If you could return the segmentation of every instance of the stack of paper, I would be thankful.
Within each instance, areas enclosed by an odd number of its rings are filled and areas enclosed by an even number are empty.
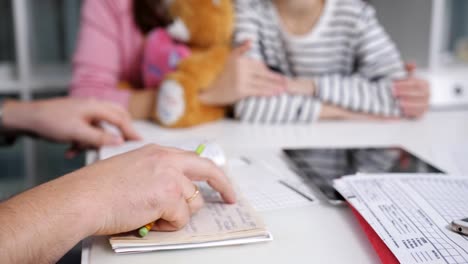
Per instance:
[[[443,175],[399,174],[389,174],[387,175],[364,175],[350,176],[335,180],[335,187],[362,216],[376,232],[401,263],[468,263],[468,237],[452,232],[449,226],[452,220],[468,217],[468,177],[455,177]]]
[[[166,250],[221,246],[262,242],[272,240],[272,236],[267,230],[262,220],[252,207],[241,198],[236,204],[230,205],[222,203],[218,194],[209,189],[206,185],[201,185],[200,188],[206,202],[206,205],[195,215],[184,229],[174,232],[150,232],[146,237],[142,238],[135,234],[111,237],[110,242],[115,252],[120,253],[131,253]]]

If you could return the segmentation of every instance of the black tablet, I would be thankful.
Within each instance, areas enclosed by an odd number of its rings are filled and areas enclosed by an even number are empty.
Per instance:
[[[345,199],[333,188],[333,180],[342,176],[360,173],[444,173],[441,170],[402,148],[396,147],[390,147],[388,148],[313,148],[291,149],[284,149],[283,151],[293,170],[306,180],[306,182],[312,184],[322,192],[328,199],[331,203],[339,203]]]

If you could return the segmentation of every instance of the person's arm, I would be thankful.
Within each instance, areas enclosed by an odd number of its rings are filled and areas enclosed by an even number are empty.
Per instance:
[[[251,8],[251,4],[258,4],[258,1],[248,0],[235,0],[235,21],[233,39],[233,43],[234,49],[228,59],[222,72],[209,87],[202,92],[199,96],[201,102],[208,105],[216,105],[231,106],[252,96],[274,96],[284,91],[283,77],[269,70],[262,61],[258,38],[258,19],[257,15]]]
[[[357,66],[356,73],[351,76],[345,76],[338,74],[325,75],[315,79],[315,96],[325,103],[337,106],[358,113],[370,114],[379,117],[400,117],[402,114],[399,103],[393,91],[394,81],[402,79],[407,76],[401,56],[395,45],[378,21],[374,9],[370,6],[364,3],[362,13],[357,24],[357,39],[356,46]]]
[[[89,147],[99,147],[105,145],[115,145],[123,143],[126,140],[138,140],[139,136],[132,127],[130,117],[126,110],[116,104],[108,102],[103,102],[91,99],[65,98],[63,99],[54,99],[31,102],[22,102],[11,100],[5,102],[3,108],[3,127],[10,130],[31,133],[51,140],[68,143],[74,143],[84,148]],[[104,121],[117,127],[120,131],[122,135],[115,135],[103,129],[100,125],[100,121]]]
[[[33,189],[0,204],[0,263],[56,263],[60,257],[82,239],[94,233],[96,228],[93,223],[99,215],[95,205],[85,194],[82,186],[75,185],[79,182],[70,182],[70,176]]]
[[[321,109],[326,112],[323,116],[328,116],[330,112],[334,115],[338,112],[342,114],[341,118],[366,119],[394,119],[402,117],[411,118],[422,116],[428,109],[430,95],[429,84],[425,81],[416,77],[412,76],[415,66],[410,64],[404,66],[397,48],[391,39],[377,20],[374,9],[367,4],[363,4],[363,12],[357,24],[357,40],[356,44],[357,66],[356,73],[352,76],[344,76],[339,74],[325,75],[312,80],[293,80],[298,84],[287,88],[295,93],[308,93],[318,97],[325,104],[329,106]],[[337,111],[336,107],[342,108]]]
[[[244,122],[259,123],[305,122],[310,122],[318,119],[321,107],[321,103],[317,100],[311,97],[290,95],[284,94],[286,86],[286,78],[279,74],[274,74],[279,77],[274,81],[274,85],[279,86],[279,93],[264,95],[260,94],[256,95],[254,94],[243,98],[239,98],[235,105],[234,114],[235,118]],[[246,0],[238,0],[236,3],[236,18],[234,38],[235,45],[239,45],[248,40],[251,44],[251,48],[245,55],[251,60],[256,62],[256,64],[246,68],[252,70],[254,75],[259,72],[272,72],[266,67],[262,50],[260,30],[261,20],[259,20],[261,5],[258,1]],[[273,84],[267,82],[264,77],[254,79],[254,83],[244,83],[249,87],[256,87],[259,91],[263,90],[268,91],[268,85],[272,86]]]
[[[322,104],[320,112],[318,118],[320,120],[343,120],[378,121],[384,121],[398,120],[398,117],[385,117],[369,114],[356,112],[349,110],[336,106],[328,104]]]
[[[403,79],[405,80],[400,80],[394,83],[394,94],[398,99],[403,113],[405,117],[410,118],[420,118],[428,111],[429,107],[429,103],[431,95],[429,82],[423,79],[414,76],[414,72],[416,68],[416,65],[411,63],[406,64],[406,68],[409,74],[409,78]]]
[[[119,76],[123,69],[122,60],[124,54],[121,54],[124,41],[121,36],[119,30],[120,20],[122,14],[117,8],[118,4],[111,0],[104,0],[98,1],[86,0],[83,5],[81,18],[80,31],[75,54],[73,60],[73,74],[70,89],[71,96],[85,98],[95,98],[110,101],[118,104],[129,110],[133,118],[138,119],[147,119],[150,117],[152,108],[154,108],[155,92],[151,90],[138,90],[124,89],[119,83]]]
[[[0,263],[55,263],[65,253],[81,240],[91,235],[110,235],[135,230],[148,223],[156,220],[155,229],[161,231],[171,231],[180,229],[188,223],[190,215],[198,211],[204,203],[201,194],[190,200],[196,190],[192,181],[205,181],[221,194],[225,202],[232,203],[237,199],[226,175],[210,161],[199,157],[195,154],[177,150],[150,145],[143,148],[95,164],[22,193],[0,204]]]
[[[4,99],[0,99],[0,146],[12,145],[15,141],[16,137],[16,132],[9,129],[5,126],[4,121],[4,105],[5,101]]]

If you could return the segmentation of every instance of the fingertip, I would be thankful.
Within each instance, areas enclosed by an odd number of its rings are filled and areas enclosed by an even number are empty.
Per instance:
[[[224,188],[223,192],[220,192],[222,198],[224,202],[229,204],[233,204],[237,202],[237,195],[231,183],[228,181],[226,188]]]
[[[229,194],[222,195],[223,200],[227,203],[230,204],[235,204],[237,201],[237,197],[235,193],[236,192],[233,192]]]
[[[141,135],[136,132],[136,131],[132,129],[133,130],[129,133],[127,138],[129,139],[127,140],[134,140],[138,141],[142,140],[142,139]]]

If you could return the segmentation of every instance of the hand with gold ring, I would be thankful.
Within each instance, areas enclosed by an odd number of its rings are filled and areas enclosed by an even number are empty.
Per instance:
[[[143,226],[154,221],[153,230],[164,231],[173,231],[183,228],[189,221],[191,216],[203,206],[204,202],[203,197],[193,182],[207,182],[214,190],[218,192],[226,203],[234,203],[237,198],[229,180],[222,170],[208,159],[202,158],[194,153],[172,148],[158,146],[153,144],[125,154],[101,161],[74,173],[73,182],[70,186],[81,185],[84,181],[88,187],[79,197],[88,197],[94,201],[93,207],[95,214],[91,219],[100,219],[92,223],[98,225],[90,235],[105,235],[137,230]],[[103,174],[107,177],[95,177]]]
[[[195,191],[193,195],[186,199],[187,203],[190,203],[197,198],[200,193],[199,187],[195,184],[194,185]]]
[[[235,193],[225,174],[210,160],[199,157],[193,153],[152,145],[111,158],[97,162],[91,165],[15,196],[0,204],[0,259],[10,260],[14,263],[35,263],[38,259],[52,263],[57,262],[63,254],[84,238],[93,235],[108,235],[136,230],[146,224],[156,220],[154,227],[160,231],[171,231],[180,229],[187,224],[192,214],[201,208],[203,200],[199,190],[194,185],[193,181],[205,181],[221,194],[226,203],[235,203]],[[59,240],[63,242],[57,244],[52,253],[45,245],[52,244]]]
[[[177,161],[179,173],[183,177],[177,177],[181,191],[181,199],[179,207],[176,211],[172,211],[177,215],[168,214],[168,216],[156,221],[152,229],[162,231],[171,231],[180,229],[188,223],[190,216],[199,211],[204,206],[204,199],[200,192],[199,187],[193,182],[207,182],[214,190],[218,191],[225,202],[230,203],[235,202],[235,194],[230,182],[222,170],[216,166],[213,162],[207,159],[201,158],[193,152],[188,152],[175,149],[170,149],[175,163]],[[173,162],[171,157],[170,162]]]

